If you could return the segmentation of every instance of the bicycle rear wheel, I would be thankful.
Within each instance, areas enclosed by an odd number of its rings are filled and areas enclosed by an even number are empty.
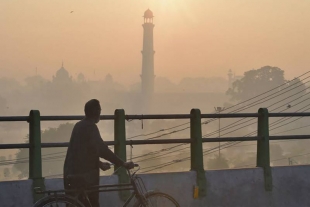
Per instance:
[[[36,202],[33,207],[85,207],[81,202],[69,196],[65,195],[51,195],[43,198]]]
[[[167,194],[159,192],[150,192],[152,193],[147,193],[145,196],[146,202],[144,203],[142,203],[138,200],[134,205],[134,207],[180,207],[180,206],[176,200],[174,198]]]

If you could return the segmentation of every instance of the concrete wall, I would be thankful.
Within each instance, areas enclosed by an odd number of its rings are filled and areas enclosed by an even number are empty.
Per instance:
[[[273,192],[265,192],[264,185],[263,169],[259,168],[251,168],[228,170],[222,170],[206,171],[207,187],[207,197],[200,199],[193,199],[193,187],[196,179],[195,172],[164,173],[156,174],[145,174],[141,176],[145,183],[147,189],[155,189],[167,193],[176,198],[182,207],[203,207],[207,206],[220,207],[232,206],[233,207],[254,207],[258,206],[293,207],[297,207],[310,206],[310,166],[288,166],[284,167],[272,167],[273,185]],[[0,182],[0,207],[25,206],[31,206],[32,200],[31,189],[31,180],[23,181]],[[121,206],[122,202],[118,199],[118,192],[101,193],[100,201],[102,206]],[[62,189],[62,179],[47,179],[45,182],[47,189]],[[117,176],[106,176],[101,178],[101,184],[108,184],[117,183]]]

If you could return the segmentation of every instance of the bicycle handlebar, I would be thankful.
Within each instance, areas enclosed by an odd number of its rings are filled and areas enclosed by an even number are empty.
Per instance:
[[[134,163],[134,167],[139,167],[139,164]],[[111,166],[114,166],[116,164],[111,163],[107,163]]]

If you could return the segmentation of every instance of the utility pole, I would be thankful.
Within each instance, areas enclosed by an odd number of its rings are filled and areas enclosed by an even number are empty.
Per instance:
[[[294,165],[294,163],[298,165],[299,163],[291,158],[288,158],[289,165]]]
[[[215,111],[219,113],[219,114],[226,109],[225,108],[225,107],[214,107]],[[219,135],[219,139],[221,135],[220,134],[220,117],[219,120],[219,131],[218,129]],[[221,145],[219,141],[219,143],[219,158],[220,156],[220,147]]]

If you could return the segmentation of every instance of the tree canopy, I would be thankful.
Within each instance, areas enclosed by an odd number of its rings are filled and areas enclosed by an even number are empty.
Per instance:
[[[231,100],[240,101],[249,99],[278,86],[285,83],[284,75],[284,71],[277,67],[266,66],[262,67],[262,68],[245,72],[243,78],[232,83],[232,85],[225,94],[231,96]]]
[[[43,177],[44,176],[50,176],[55,175],[62,174],[65,155],[66,149],[64,148],[50,148],[46,149],[42,149]],[[41,143],[58,142],[67,142],[69,141],[74,124],[70,123],[60,124],[58,128],[50,128],[45,130],[41,132]],[[24,162],[18,162],[14,164],[14,168],[20,172],[19,177],[20,179],[28,176],[29,172],[29,166],[28,161]],[[20,149],[16,155],[16,160],[28,160],[29,156],[29,149]],[[27,144],[29,140],[29,134],[26,137]]]

